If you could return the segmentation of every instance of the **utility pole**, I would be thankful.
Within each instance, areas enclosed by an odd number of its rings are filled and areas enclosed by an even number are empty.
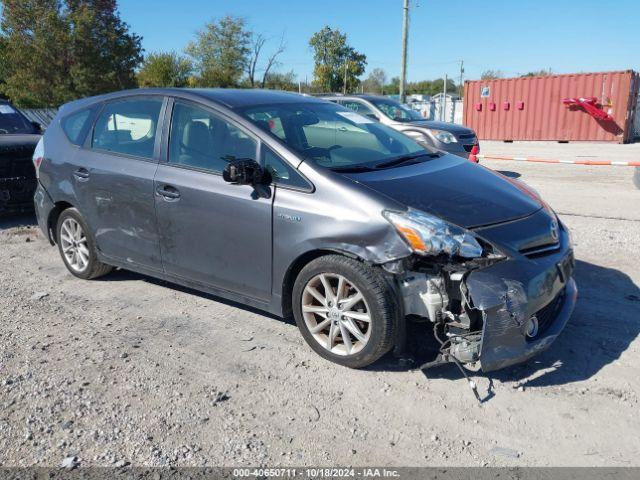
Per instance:
[[[408,27],[409,29],[409,0],[404,0],[403,13],[402,45],[402,54],[401,73],[399,90],[401,103],[405,103],[406,99],[406,93],[407,61]]]
[[[463,94],[463,77],[464,73],[463,60],[460,60],[460,70],[459,89],[459,95],[460,99],[462,98]]]
[[[443,93],[441,105],[441,111],[440,120],[444,122],[445,116],[446,105],[447,85],[448,79],[447,74],[445,74],[444,79]]]
[[[345,63],[344,77],[343,90],[343,95],[346,95],[347,91],[347,79],[349,60],[346,60]]]

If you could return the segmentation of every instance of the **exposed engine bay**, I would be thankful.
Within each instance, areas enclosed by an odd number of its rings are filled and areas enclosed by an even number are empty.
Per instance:
[[[470,370],[478,370],[481,349],[483,318],[480,312],[471,306],[466,286],[464,282],[466,270],[448,272],[443,270],[439,275],[413,271],[404,273],[399,282],[404,304],[404,312],[406,316],[429,320],[433,325],[434,336],[441,345],[439,358],[435,362],[457,361]]]
[[[492,259],[484,258],[461,262],[427,262],[422,258],[406,258],[396,272],[405,317],[429,322],[433,327],[434,336],[440,345],[439,354],[436,359],[423,365],[422,370],[450,361],[469,371],[491,371],[524,361],[548,347],[562,330],[573,309],[577,292],[572,276],[574,261],[571,249],[563,250],[544,257],[535,263],[525,258]]]

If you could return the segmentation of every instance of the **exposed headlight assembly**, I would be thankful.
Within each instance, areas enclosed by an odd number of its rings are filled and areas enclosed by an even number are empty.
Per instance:
[[[482,256],[483,248],[472,233],[464,229],[446,222],[439,218],[420,211],[410,209],[404,213],[384,210],[383,214],[387,220],[391,222],[400,234],[417,254],[428,256],[434,256],[445,254],[451,257],[456,256],[467,258],[477,258]]]
[[[451,133],[447,131],[442,130],[430,129],[431,134],[439,141],[445,144],[457,143],[456,137]]]

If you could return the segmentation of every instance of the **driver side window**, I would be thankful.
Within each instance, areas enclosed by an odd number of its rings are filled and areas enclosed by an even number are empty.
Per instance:
[[[234,159],[256,159],[257,142],[247,135],[244,131],[210,111],[191,104],[176,102],[173,111],[169,145],[169,163],[221,173],[228,161]]]

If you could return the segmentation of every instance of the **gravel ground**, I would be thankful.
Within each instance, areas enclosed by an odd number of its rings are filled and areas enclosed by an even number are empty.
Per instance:
[[[494,162],[485,165],[523,179],[542,192],[574,232],[578,262],[576,274],[581,296],[573,318],[552,349],[527,364],[496,373],[475,376],[485,403],[479,405],[453,365],[422,373],[399,367],[390,355],[365,371],[347,370],[318,358],[303,342],[294,324],[208,296],[121,270],[91,283],[75,279],[65,270],[55,248],[49,246],[28,217],[2,221],[0,233],[0,466],[57,466],[73,457],[82,466],[136,465],[147,466],[334,465],[338,466],[507,465],[560,465],[619,466],[640,465],[640,419],[638,409],[640,366],[640,269],[638,265],[640,238],[639,192],[631,182],[634,169]],[[427,359],[435,347],[424,325],[412,325],[417,360]]]

